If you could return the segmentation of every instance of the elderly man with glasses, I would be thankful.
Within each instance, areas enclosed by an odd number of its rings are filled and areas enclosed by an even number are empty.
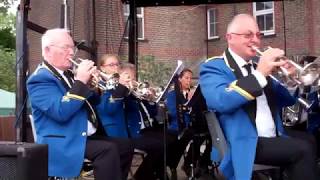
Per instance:
[[[245,14],[239,14],[232,19],[228,26],[226,36],[228,47],[222,56],[212,58],[202,65],[200,71],[200,82],[201,90],[205,98],[209,110],[215,111],[219,120],[228,144],[228,149],[220,164],[219,169],[227,179],[236,179],[247,180],[251,179],[254,163],[286,167],[290,180],[312,179],[316,179],[315,168],[315,152],[314,139],[303,132],[285,132],[280,116],[282,107],[294,104],[296,99],[280,83],[273,80],[269,77],[273,70],[279,67],[286,68],[290,75],[294,73],[294,68],[289,64],[287,60],[278,58],[284,56],[284,51],[276,48],[270,48],[261,54],[256,66],[251,64],[253,59],[256,58],[256,47],[260,47],[261,37],[258,26],[255,19],[251,15]],[[212,156],[215,157],[217,151],[214,150]]]
[[[92,77],[92,74],[96,72],[96,68],[93,61],[85,60],[79,63],[75,76],[69,69],[73,66],[70,60],[74,55],[74,43],[68,31],[64,29],[52,29],[47,31],[42,37],[42,53],[44,60],[30,77],[27,82],[27,87],[34,120],[37,138],[37,143],[44,144],[48,144],[48,153],[49,157],[48,172],[50,177],[70,178],[79,176],[84,162],[84,158],[91,160],[93,166],[95,179],[98,180],[110,179],[115,180],[122,180],[127,179],[128,172],[130,167],[133,154],[133,147],[129,141],[106,137],[99,122],[98,117],[94,110],[100,99],[97,93],[88,87],[88,83]]]

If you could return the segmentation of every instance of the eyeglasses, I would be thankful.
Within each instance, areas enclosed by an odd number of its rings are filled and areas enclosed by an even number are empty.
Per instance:
[[[263,33],[258,32],[256,33],[251,32],[247,33],[229,33],[232,34],[238,35],[242,36],[247,39],[253,39],[255,35],[257,38],[257,39],[261,39],[263,37]]]
[[[115,66],[119,66],[121,64],[117,63],[109,63],[111,64],[106,64],[102,65],[103,67],[106,66],[112,67]]]
[[[60,48],[66,51],[66,50],[70,50],[70,49],[74,50],[75,48],[75,46],[71,45],[65,45],[61,46],[57,45],[48,45],[51,46],[55,47]]]

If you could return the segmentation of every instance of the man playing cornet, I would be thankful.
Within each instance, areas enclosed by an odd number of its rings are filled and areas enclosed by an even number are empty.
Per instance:
[[[42,53],[44,60],[38,67],[28,80],[27,85],[28,92],[32,109],[32,114],[34,119],[37,137],[37,143],[48,144],[49,164],[49,176],[61,177],[66,178],[79,176],[85,157],[93,162],[94,174],[96,180],[111,179],[121,180],[126,179],[131,162],[133,149],[129,141],[112,139],[104,136],[100,136],[100,129],[97,115],[94,111],[94,107],[99,101],[99,96],[94,92],[87,85],[96,69],[93,62],[88,60],[84,60],[78,64],[76,75],[70,74],[69,69],[73,66],[70,60],[74,55],[74,43],[68,31],[64,29],[50,29],[42,37]]]
[[[135,68],[133,64],[123,64],[120,68],[118,56],[109,54],[110,55],[103,55],[99,62],[101,70],[108,74],[113,73],[118,73],[120,74],[118,87],[117,85],[113,90],[105,91],[101,97],[101,101],[97,108],[97,112],[100,114],[103,126],[106,132],[112,137],[128,138],[133,144],[135,149],[141,150],[147,153],[147,156],[146,156],[134,175],[134,179],[139,180],[146,179],[151,180],[160,179],[164,179],[163,152],[163,145],[160,133],[152,131],[152,125],[155,119],[155,117],[157,111],[155,102],[151,104],[139,99],[141,97],[136,97],[132,87],[133,83],[137,83],[135,80]]]
[[[227,141],[229,149],[226,153],[219,167],[224,176],[228,179],[236,179],[247,180],[251,179],[254,163],[286,167],[290,180],[315,179],[315,156],[314,139],[303,133],[293,132],[287,134],[283,128],[280,114],[282,107],[294,104],[295,98],[291,96],[287,89],[277,82],[269,77],[272,71],[280,67],[286,68],[289,74],[293,74],[294,70],[287,60],[283,59],[284,51],[276,48],[270,48],[263,52],[260,57],[256,67],[251,64],[253,59],[256,55],[255,47],[259,47],[261,42],[261,35],[257,24],[255,20],[251,15],[245,14],[241,14],[234,17],[228,26],[226,36],[228,47],[222,56],[212,58],[202,65],[200,72],[200,82],[201,90],[206,100],[207,105],[209,109],[215,111]]]

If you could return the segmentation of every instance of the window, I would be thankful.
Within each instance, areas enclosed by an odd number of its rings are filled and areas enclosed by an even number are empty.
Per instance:
[[[142,8],[137,8],[137,18],[138,34],[138,39],[144,39],[144,9]],[[125,5],[123,6],[124,8],[124,24],[125,22],[124,27],[126,24],[130,13],[129,6],[130,5]],[[128,27],[129,29],[128,24],[125,30],[125,37],[128,38],[128,36],[129,32]]]
[[[274,12],[274,2],[257,2],[253,3],[253,12],[256,19],[261,32],[265,35],[268,35],[275,34]]]
[[[218,38],[217,27],[218,22],[217,21],[217,10],[213,8],[212,9],[208,9],[207,12],[207,16],[208,32],[208,39],[213,39]]]

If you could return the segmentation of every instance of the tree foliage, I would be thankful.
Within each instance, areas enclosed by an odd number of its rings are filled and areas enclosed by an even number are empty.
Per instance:
[[[0,3],[0,89],[4,89],[10,91],[15,91],[15,84],[16,86],[15,79],[15,25],[15,16],[11,14],[7,13],[7,11],[9,7],[15,0],[5,0]]]
[[[0,48],[0,89],[2,89],[13,92],[14,90],[15,92],[15,51],[11,49],[8,49]]]
[[[15,3],[13,2],[17,2],[19,0],[1,0],[0,3],[0,13],[4,13],[7,14],[8,12],[8,10],[10,7],[11,6]]]
[[[11,29],[10,28],[6,28],[4,29],[0,29],[0,37],[1,41],[0,42],[0,47],[6,49],[15,49],[15,35],[11,33]]]
[[[165,86],[170,77],[174,69],[173,68],[170,64],[167,64],[163,62],[156,61],[154,57],[155,56],[146,55],[148,56],[143,56],[139,59],[138,63],[139,61],[138,71],[139,81],[144,82],[144,81],[148,82],[154,86]]]
[[[15,49],[15,16],[11,14],[7,14],[3,13],[0,12],[0,37],[1,41],[0,42],[0,46],[3,48]]]

